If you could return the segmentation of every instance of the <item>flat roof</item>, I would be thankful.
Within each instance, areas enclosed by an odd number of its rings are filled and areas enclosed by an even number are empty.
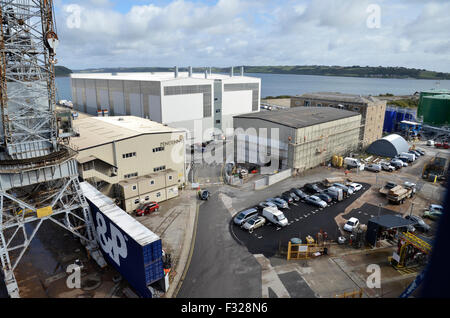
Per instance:
[[[306,93],[300,96],[294,96],[297,97],[316,99],[319,99],[331,101],[343,102],[358,103],[378,102],[381,101],[373,96],[364,96],[356,94],[352,94],[336,92],[318,92],[314,93]]]
[[[342,119],[355,116],[362,116],[356,112],[329,107],[294,107],[289,109],[283,110],[268,111],[251,113],[234,116],[233,118],[239,118],[258,119],[294,128],[300,128],[307,127],[319,124]]]
[[[410,220],[405,219],[400,216],[393,215],[387,214],[388,215],[383,215],[372,218],[369,221],[377,224],[382,227],[389,229],[391,229],[403,227],[414,224],[414,222]]]
[[[77,119],[73,121],[73,127],[79,132],[80,136],[71,138],[71,142],[80,150],[89,148],[141,135],[150,134],[173,133],[186,132],[183,130],[170,127],[164,125],[144,118],[133,116],[111,116],[109,117],[89,117],[81,119]]]
[[[76,79],[92,79],[115,80],[125,80],[148,81],[166,81],[184,79],[194,79],[213,80],[217,79],[226,80],[231,80],[238,81],[239,79],[252,80],[258,80],[261,78],[246,76],[241,76],[238,74],[232,76],[225,74],[220,74],[216,73],[208,74],[206,79],[204,73],[193,73],[191,78],[188,72],[179,72],[176,78],[174,72],[130,72],[128,73],[112,73],[74,73],[70,74],[70,77]]]

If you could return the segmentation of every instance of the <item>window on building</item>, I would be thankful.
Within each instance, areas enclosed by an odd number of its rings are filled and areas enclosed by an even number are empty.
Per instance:
[[[217,110],[214,112],[219,113],[222,111],[220,109],[215,109]]]
[[[171,180],[174,178],[171,176],[169,176],[168,179]]]
[[[134,203],[137,204],[139,204],[139,199],[135,199]]]
[[[148,196],[146,196],[145,199],[147,201],[151,198]]]
[[[136,177],[138,176],[138,173],[136,172],[134,173],[126,174],[124,175],[124,179],[126,179]]]
[[[153,181],[152,179],[150,182],[150,185],[154,185],[155,183],[154,179]]]
[[[319,107],[322,107],[322,104],[320,103],[316,105]]]
[[[122,155],[123,159],[134,157],[136,157],[136,152],[129,152],[131,153],[126,153]]]
[[[132,188],[133,192],[135,190],[137,190],[137,186],[135,185],[133,185]]]
[[[220,120],[216,120],[216,124],[220,124],[221,121]]]
[[[155,172],[162,171],[166,169],[166,168],[165,164],[164,166],[157,167],[153,169],[154,171]]]
[[[161,197],[161,193],[159,191],[156,195],[156,197]]]
[[[156,147],[158,148],[153,148],[153,152],[155,153],[156,152],[164,151],[165,149],[165,147]]]

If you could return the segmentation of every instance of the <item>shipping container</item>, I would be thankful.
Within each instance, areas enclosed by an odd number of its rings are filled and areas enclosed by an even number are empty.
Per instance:
[[[104,195],[87,182],[81,182],[81,188],[90,206],[93,222],[96,230],[98,243],[107,262],[112,266],[125,278],[141,297],[152,297],[151,290],[147,287],[151,284],[164,278],[163,262],[162,257],[162,243],[159,237],[127,213],[115,205],[111,199]]]

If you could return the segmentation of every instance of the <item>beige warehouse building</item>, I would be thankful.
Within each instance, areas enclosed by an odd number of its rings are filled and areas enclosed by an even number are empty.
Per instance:
[[[361,126],[361,114],[354,112],[326,107],[297,107],[286,110],[270,111],[234,116],[234,127],[239,130],[236,132],[235,157],[235,162],[255,163],[261,165],[268,161],[268,157],[273,158],[275,148],[279,155],[279,159],[277,169],[284,169],[291,168],[301,171],[326,163],[335,155],[343,155],[357,149],[359,142],[359,133]],[[240,155],[245,153],[245,157]]]
[[[79,152],[77,158],[81,178],[93,184],[103,193],[117,200],[127,212],[132,212],[141,204],[152,201],[160,202],[178,196],[178,188],[185,184],[185,131],[169,127],[143,118],[132,116],[119,116],[115,117],[89,117],[73,121],[74,128],[80,135],[71,139],[71,144]]]
[[[378,99],[372,96],[365,96],[350,94],[324,92],[322,93],[310,93],[299,96],[295,96],[291,98],[291,107],[313,106],[314,107],[331,107],[358,112],[362,115],[362,125],[360,133],[361,146],[364,148],[382,137],[384,120],[386,109],[386,102]]]

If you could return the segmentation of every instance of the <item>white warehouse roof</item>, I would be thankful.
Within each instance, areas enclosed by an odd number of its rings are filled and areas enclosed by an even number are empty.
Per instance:
[[[133,116],[112,116],[110,117],[89,117],[73,121],[73,125],[80,135],[79,137],[72,137],[71,142],[80,150],[105,144],[115,141],[146,134],[175,133],[186,132],[183,130],[170,127],[164,125],[144,118]]]
[[[111,80],[125,80],[148,81],[167,81],[184,79],[194,79],[213,80],[218,79],[229,82],[252,81],[259,81],[260,78],[245,76],[236,75],[232,76],[225,74],[215,74],[217,73],[208,74],[206,79],[204,73],[193,73],[191,78],[187,72],[179,72],[176,78],[174,72],[132,72],[130,73],[114,73],[117,75],[113,75],[113,73],[72,73],[70,76],[75,79],[88,79]]]

